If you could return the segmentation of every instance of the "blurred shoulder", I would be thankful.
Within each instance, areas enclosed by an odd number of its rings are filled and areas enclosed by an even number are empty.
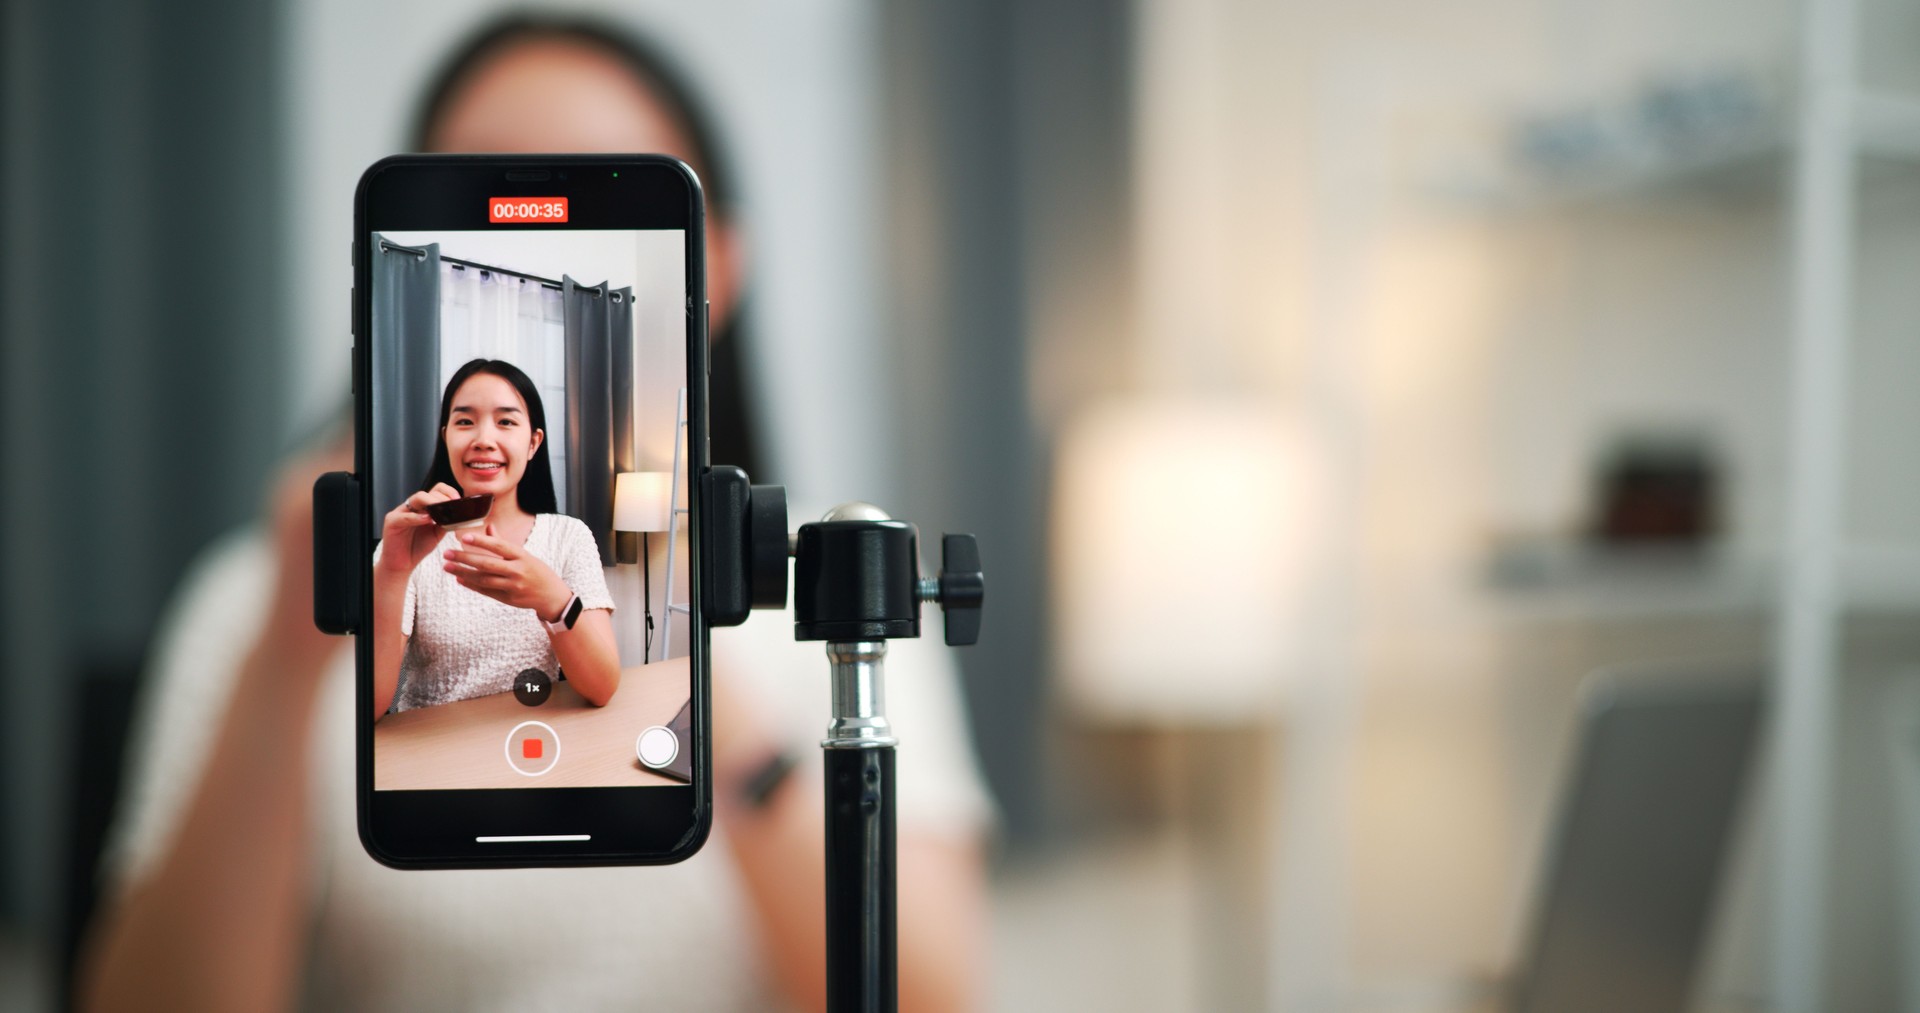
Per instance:
[[[101,862],[109,886],[118,891],[145,875],[159,859],[200,778],[206,755],[204,731],[219,721],[223,703],[230,697],[244,658],[263,624],[278,567],[270,535],[257,525],[233,532],[212,542],[195,557],[162,615],[138,692],[123,764],[123,790]]]
[[[941,643],[937,633],[934,637],[888,640],[884,679],[887,713],[900,742],[896,752],[899,775],[898,822],[904,832],[975,839],[990,830],[998,818],[975,755],[964,695],[953,650]],[[751,701],[782,744],[795,755],[817,756],[819,738],[831,715],[829,667],[822,643],[795,641],[792,603],[783,611],[757,612],[740,626],[712,630],[713,679],[728,681]]]
[[[169,602],[158,629],[160,658],[170,654],[167,641],[206,632],[209,625],[222,634],[258,624],[279,566],[267,530],[252,526],[233,531],[214,540],[194,558]]]

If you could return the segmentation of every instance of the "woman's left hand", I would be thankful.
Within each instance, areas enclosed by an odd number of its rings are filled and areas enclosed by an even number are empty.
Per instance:
[[[485,534],[461,534],[461,547],[444,552],[444,568],[462,585],[510,606],[532,610],[544,621],[554,621],[571,598],[571,592],[555,571],[544,562],[517,546],[495,537],[490,524]]]

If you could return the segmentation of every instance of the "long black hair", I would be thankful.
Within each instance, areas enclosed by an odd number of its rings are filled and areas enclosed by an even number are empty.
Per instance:
[[[716,216],[731,219],[738,205],[737,184],[725,147],[689,76],[655,44],[600,18],[512,10],[480,26],[444,59],[423,93],[411,125],[410,139],[415,150],[427,150],[451,100],[476,70],[493,57],[523,43],[539,41],[572,42],[611,56],[663,101],[685,133],[692,149],[686,154],[700,175],[707,203]],[[759,459],[760,432],[754,418],[743,364],[751,357],[752,301],[743,290],[730,321],[710,342],[708,389],[711,460],[743,467],[758,481],[779,481],[761,470],[768,463]]]
[[[464,492],[454,477],[445,436],[455,392],[471,377],[482,373],[502,377],[513,386],[526,404],[530,427],[542,434],[540,445],[530,457],[517,488],[516,497],[521,509],[530,514],[557,513],[558,509],[546,436],[546,423],[543,405],[534,383],[523,371],[506,361],[475,358],[456,371],[444,390],[439,412],[438,435],[433,461],[421,485],[421,491],[431,490],[436,484],[444,483]]]

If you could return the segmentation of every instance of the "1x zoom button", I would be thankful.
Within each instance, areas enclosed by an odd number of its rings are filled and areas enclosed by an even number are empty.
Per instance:
[[[517,700],[525,706],[534,707],[540,706],[551,698],[551,679],[539,668],[528,668],[520,673],[515,680],[513,690]]]

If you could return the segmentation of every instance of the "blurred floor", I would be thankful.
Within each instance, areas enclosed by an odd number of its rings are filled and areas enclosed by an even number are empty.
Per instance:
[[[1098,1009],[1108,1013],[1270,1010],[1257,983],[1224,989],[1205,978],[1201,928],[1204,915],[1196,906],[1191,849],[1180,836],[1163,832],[1116,837],[1005,870],[995,879],[991,1010],[1017,1011],[1040,1009]],[[1488,981],[1433,979],[1372,982],[1357,990],[1347,1008],[1408,1013],[1478,1013],[1495,1008]]]
[[[1164,832],[1122,836],[1023,862],[998,874],[994,886],[992,1010],[1096,1009],[1117,1013],[1136,1010],[1172,1013],[1201,1009],[1196,960],[1198,929],[1191,888],[1188,849],[1178,835]]]

